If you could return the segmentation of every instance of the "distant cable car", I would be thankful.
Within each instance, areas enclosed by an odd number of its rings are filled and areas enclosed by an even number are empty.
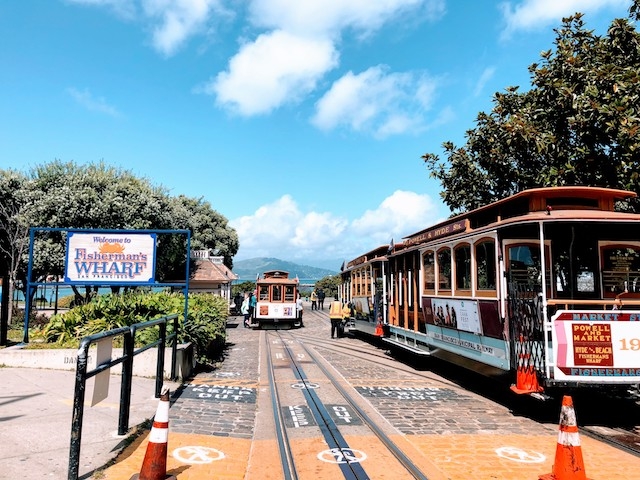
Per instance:
[[[302,322],[298,315],[296,302],[298,295],[299,278],[289,279],[289,272],[279,270],[264,271],[262,278],[257,278],[256,288],[257,303],[252,323],[260,328],[268,329],[301,327]]]

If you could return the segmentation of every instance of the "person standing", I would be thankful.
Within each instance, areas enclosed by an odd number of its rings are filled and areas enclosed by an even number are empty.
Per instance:
[[[253,321],[255,314],[255,310],[257,303],[257,299],[253,290],[250,294],[249,299],[249,319],[250,323],[253,323]]]
[[[329,316],[331,323],[331,339],[338,335],[340,327],[342,323],[343,317],[343,307],[340,301],[335,300],[331,303],[330,307]]]
[[[303,320],[303,307],[302,298],[299,292],[298,293],[298,294],[296,302],[297,318],[299,319],[300,323],[300,327],[304,327]]]
[[[241,307],[243,300],[243,295],[239,292],[235,295],[234,299],[235,309],[236,316],[237,315],[241,314]]]
[[[325,297],[325,293],[323,289],[319,289],[318,292],[318,305],[320,310],[323,310],[324,301]]]
[[[249,296],[246,292],[245,295],[241,305],[240,311],[244,317],[244,325],[245,329],[250,327],[249,322]]]
[[[317,310],[318,308],[317,304],[318,298],[318,296],[316,290],[314,289],[311,294],[311,301],[312,305],[311,308],[313,310]]]

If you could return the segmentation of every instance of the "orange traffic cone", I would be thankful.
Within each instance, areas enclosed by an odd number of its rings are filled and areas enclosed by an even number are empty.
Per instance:
[[[149,441],[140,474],[134,474],[129,480],[176,480],[176,477],[172,475],[167,475],[166,464],[167,466],[167,453],[169,418],[169,389],[165,388],[162,392],[149,437]]]
[[[383,331],[382,325],[379,321],[376,326],[375,332],[375,336],[383,336],[384,332]]]
[[[539,480],[588,480],[586,476],[583,460],[575,412],[573,406],[572,398],[568,396],[563,397],[560,419],[560,427],[555,458],[551,474],[547,474],[539,476]]]
[[[522,352],[519,355],[518,365],[516,375],[516,385],[511,386],[512,391],[519,394],[526,394],[542,392],[543,388],[539,384],[535,367],[531,361],[531,354]],[[521,335],[520,340],[521,344],[524,345],[524,340]]]

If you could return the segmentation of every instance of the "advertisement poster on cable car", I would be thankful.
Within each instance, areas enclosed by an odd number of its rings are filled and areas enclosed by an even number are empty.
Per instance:
[[[476,301],[468,300],[440,299],[432,298],[431,301],[433,324],[440,326],[452,328],[477,334],[482,334],[482,329],[478,313],[478,306]]]
[[[637,323],[640,319],[640,312],[622,311],[558,311],[552,320],[553,324],[552,337],[555,362],[554,375],[555,380],[571,380],[583,382],[601,382],[605,379],[612,383],[619,382],[640,381],[640,338],[637,338]]]
[[[69,232],[67,239],[67,245],[64,282],[70,284],[149,284],[154,282],[155,268],[156,234],[121,233],[89,233]]]

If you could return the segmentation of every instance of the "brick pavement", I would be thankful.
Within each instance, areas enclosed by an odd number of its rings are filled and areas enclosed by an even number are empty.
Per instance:
[[[557,425],[541,425],[529,419],[515,415],[506,408],[464,390],[436,375],[421,379],[402,371],[350,360],[350,356],[317,347],[368,404],[377,410],[396,431],[394,441],[399,445],[408,445],[416,451],[416,461],[431,479],[517,480],[532,479],[551,472],[557,443]],[[201,373],[175,393],[170,410],[170,427],[167,470],[180,480],[229,479],[280,479],[277,448],[272,436],[272,412],[266,403],[265,352],[260,351],[260,340],[265,333],[243,328],[241,321],[230,321],[228,331],[229,348],[219,369]],[[640,480],[640,459],[581,436],[587,478],[606,480]],[[100,478],[107,480],[129,480],[132,474],[138,473],[146,450],[147,438],[139,438],[121,454],[114,465],[105,470]],[[305,328],[299,333],[323,338],[329,338],[329,324],[325,312],[311,312],[305,309]],[[318,452],[318,439],[309,439],[309,451]],[[319,479],[310,468],[309,475],[299,477]],[[360,342],[345,337],[338,342]],[[394,472],[387,472],[387,478],[394,478]],[[309,454],[310,460],[315,460],[315,454]],[[382,471],[377,478],[386,478]]]
[[[201,372],[172,395],[170,411],[167,472],[174,475],[180,480],[224,479],[242,479],[246,476],[256,421],[256,404],[259,375],[259,346],[260,332],[243,328],[241,317],[230,317],[227,326],[227,347],[221,367],[207,372]],[[134,473],[139,473],[146,451],[147,439],[141,438],[124,450],[113,465],[103,472],[103,480],[129,480]]]

